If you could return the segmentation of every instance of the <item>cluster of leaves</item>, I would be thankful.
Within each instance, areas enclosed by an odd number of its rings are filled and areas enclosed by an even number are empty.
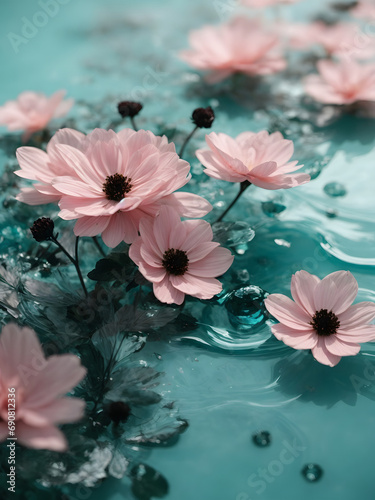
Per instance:
[[[161,373],[141,362],[139,353],[143,348],[149,334],[160,335],[195,327],[194,322],[188,322],[180,307],[162,306],[143,290],[144,282],[135,265],[129,258],[125,247],[98,261],[95,267],[88,275],[96,285],[86,298],[80,291],[72,290],[71,282],[61,264],[52,267],[51,280],[34,279],[35,272],[43,269],[43,259],[39,259],[39,268],[25,273],[20,263],[0,264],[0,303],[2,324],[12,319],[36,330],[47,355],[67,352],[76,353],[87,368],[87,376],[74,391],[74,396],[86,400],[86,415],[79,423],[62,426],[69,443],[69,452],[61,453],[17,447],[17,490],[15,498],[64,500],[73,496],[77,488],[90,490],[110,475],[118,479],[127,476],[135,498],[142,499],[164,496],[168,491],[168,483],[159,473],[144,463],[149,446],[173,444],[188,425],[179,415],[172,402],[165,401],[157,390]],[[0,453],[0,472],[5,476],[9,472],[7,448],[3,446]],[[7,493],[5,485],[1,487],[0,496],[5,499]]]

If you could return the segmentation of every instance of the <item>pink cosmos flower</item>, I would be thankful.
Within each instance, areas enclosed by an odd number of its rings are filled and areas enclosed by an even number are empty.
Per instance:
[[[323,103],[330,104],[346,105],[359,101],[375,101],[375,63],[362,65],[353,60],[344,60],[337,62],[326,60],[317,62],[319,75],[310,75],[304,80],[306,93],[310,95],[316,100]]]
[[[196,156],[206,168],[203,172],[214,178],[230,182],[240,182],[247,181],[259,187],[271,190],[291,188],[308,182],[311,177],[307,174],[289,174],[303,167],[295,161],[289,162],[294,150],[293,142],[284,138],[280,132],[269,134],[266,130],[257,133],[249,132],[240,133],[235,139],[223,133],[211,133],[206,136],[206,142],[210,149],[200,149],[196,151]]]
[[[375,4],[373,1],[369,0],[370,1],[360,1],[356,3],[354,7],[350,10],[350,12],[353,16],[358,18],[367,20],[371,19],[375,19]]]
[[[254,8],[263,8],[276,5],[285,4],[292,4],[297,2],[300,0],[241,0],[241,3],[246,6]]]
[[[357,24],[353,23],[338,23],[331,26],[319,21],[308,24],[292,24],[286,27],[286,33],[292,47],[302,49],[310,48],[313,45],[318,45],[323,47],[327,56],[346,57],[361,59],[368,59],[374,56],[375,49],[375,45],[373,40],[369,37],[364,35]]]
[[[74,103],[73,99],[62,100],[67,92],[61,90],[48,97],[44,94],[28,91],[21,93],[15,101],[7,101],[0,109],[0,125],[7,126],[8,130],[24,130],[23,140],[27,141],[30,136],[35,132],[44,129],[52,119],[62,117],[67,113]]]
[[[191,32],[189,39],[193,49],[181,52],[180,57],[190,65],[200,70],[206,70],[210,72],[207,80],[212,83],[216,83],[235,73],[243,73],[249,75],[268,75],[283,70],[286,66],[286,61],[281,55],[278,49],[279,40],[277,34],[267,32],[257,21],[243,17],[237,17],[226,24],[215,26],[208,25],[196,31]]]
[[[375,325],[368,324],[375,316],[375,303],[363,302],[351,305],[356,297],[358,290],[358,284],[350,272],[340,271],[332,273],[321,280],[316,276],[304,271],[298,271],[291,279],[291,291],[294,302],[286,296],[279,294],[271,294],[265,300],[266,309],[281,323],[271,326],[273,334],[287,345],[296,349],[311,349],[313,355],[320,363],[334,367],[340,360],[342,356],[356,355],[360,349],[359,343],[375,340]]]
[[[67,449],[67,443],[64,435],[55,425],[75,422],[81,419],[84,413],[85,402],[77,398],[62,397],[83,379],[87,370],[81,365],[78,357],[70,354],[54,355],[46,359],[38,339],[34,331],[28,328],[20,328],[16,325],[11,323],[3,327],[0,337],[0,441],[4,441],[9,436],[8,423],[8,393],[15,396],[15,435],[19,443],[31,448],[46,449],[57,451],[63,451]]]
[[[182,304],[186,294],[202,299],[210,299],[222,290],[222,285],[215,277],[222,275],[228,270],[234,259],[229,250],[212,241],[213,235],[210,224],[202,220],[187,220],[181,221],[178,214],[170,207],[161,207],[159,216],[152,221],[144,219],[140,222],[140,236],[131,246],[129,250],[129,256],[139,267],[140,271],[146,279],[153,283],[153,292],[160,302]]]
[[[21,147],[17,149],[16,155],[21,169],[15,172],[18,176],[38,182],[30,188],[22,188],[21,193],[17,195],[17,199],[22,202],[32,205],[36,205],[57,202],[61,199],[62,193],[56,190],[52,185],[53,179],[60,176],[75,176],[75,171],[71,166],[71,164],[66,162],[56,146],[63,144],[72,146],[79,149],[84,142],[85,136],[83,133],[70,129],[61,129],[52,137],[47,146],[47,152],[35,147]]]
[[[144,217],[153,217],[157,215],[161,205],[172,205],[181,216],[200,217],[207,214],[212,208],[210,204],[200,196],[189,193],[175,191],[185,185],[190,179],[189,164],[178,157],[173,143],[168,143],[166,137],[158,137],[148,131],[125,129],[118,132],[97,129],[86,136],[68,129],[59,132],[46,154],[34,148],[21,148],[18,152],[21,168],[17,173],[27,178],[44,182],[33,186],[38,194],[23,191],[19,197],[22,201],[31,202],[59,200],[60,217],[68,220],[78,219],[73,232],[78,236],[93,236],[101,234],[105,244],[110,247],[115,247],[123,240],[130,244],[138,235],[139,221]]]

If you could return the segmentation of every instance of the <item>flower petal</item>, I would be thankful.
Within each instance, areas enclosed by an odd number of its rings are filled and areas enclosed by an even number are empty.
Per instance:
[[[297,272],[292,276],[291,285],[291,293],[294,300],[299,306],[306,310],[307,313],[312,316],[314,315],[316,311],[314,301],[314,292],[316,285],[321,281],[318,277],[307,272],[303,270]]]
[[[281,294],[271,294],[266,298],[264,302],[267,309],[276,319],[285,325],[298,330],[311,330],[311,326],[310,324],[311,318],[304,309],[303,309],[289,298]]]
[[[315,359],[321,363],[332,367],[338,364],[341,358],[341,356],[331,353],[327,348],[325,344],[325,339],[320,337],[316,346],[312,349],[312,353]]]

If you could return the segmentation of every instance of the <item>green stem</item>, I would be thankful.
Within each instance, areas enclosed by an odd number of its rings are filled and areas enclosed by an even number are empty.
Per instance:
[[[76,237],[75,250],[75,258],[70,255],[57,239],[54,235],[51,239],[68,258],[71,261],[75,268],[80,281],[81,285],[86,297],[88,296],[88,294],[82,275],[79,265],[78,256],[78,245],[79,237]]]
[[[130,117],[130,119],[132,126],[134,130],[134,131],[138,131],[138,128],[135,122],[134,117]]]
[[[235,198],[217,220],[216,222],[220,222],[226,215],[231,209],[235,204],[240,197],[247,188],[252,183],[246,180],[240,183],[240,188],[239,192]]]
[[[188,136],[186,137],[184,142],[181,147],[179,154],[179,155],[181,158],[183,154],[186,146],[192,137],[198,129],[200,127],[196,126]]]
[[[93,236],[92,239],[95,245],[99,251],[102,256],[105,257],[106,257],[106,255],[104,251],[99,243],[99,242],[96,236]]]

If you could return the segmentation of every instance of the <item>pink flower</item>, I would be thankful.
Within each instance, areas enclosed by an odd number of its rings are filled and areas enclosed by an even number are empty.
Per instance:
[[[52,119],[62,117],[67,113],[74,103],[73,99],[63,100],[66,92],[61,90],[48,97],[43,94],[30,91],[23,92],[18,97],[16,101],[7,101],[0,109],[0,125],[7,126],[8,130],[24,130],[23,140],[27,141],[30,136],[36,131],[44,129]]]
[[[354,7],[350,10],[350,13],[355,17],[367,20],[375,18],[375,4],[373,1],[369,0],[370,1],[362,1],[356,2]]]
[[[358,284],[350,272],[340,271],[332,273],[321,280],[316,276],[304,271],[298,271],[291,279],[291,291],[294,302],[286,296],[279,294],[269,295],[265,300],[266,309],[281,323],[271,326],[273,335],[286,344],[296,349],[311,349],[314,357],[321,363],[334,367],[340,360],[342,356],[356,355],[360,349],[359,343],[375,340],[375,325],[368,324],[375,316],[375,304],[370,302],[363,302],[351,305],[356,297],[358,290]]]
[[[62,397],[83,379],[87,370],[81,366],[79,357],[70,354],[54,355],[46,359],[38,339],[34,331],[28,328],[20,328],[16,325],[11,323],[3,327],[0,339],[0,441],[4,441],[9,436],[8,421],[8,410],[9,394],[15,397],[15,435],[19,443],[31,448],[46,449],[57,451],[63,451],[67,449],[67,443],[64,435],[55,425],[75,422],[81,419],[84,413],[85,402],[77,398]]]
[[[297,2],[300,0],[241,0],[241,3],[246,6],[254,8],[263,8],[276,5],[285,4],[292,4]]]
[[[30,188],[22,188],[21,193],[17,195],[17,200],[31,205],[35,205],[58,202],[63,195],[52,186],[53,179],[60,176],[75,176],[75,172],[70,163],[67,163],[62,156],[56,146],[62,144],[69,145],[76,148],[80,148],[84,141],[85,137],[83,133],[70,129],[61,129],[52,137],[47,146],[47,152],[35,147],[22,147],[17,149],[17,157],[21,170],[14,172],[19,176],[30,180],[39,181]]]
[[[244,73],[248,75],[268,75],[283,70],[286,66],[286,62],[279,52],[277,47],[279,40],[277,35],[268,32],[256,21],[245,18],[237,17],[226,24],[215,26],[207,25],[197,31],[193,31],[188,38],[193,49],[181,52],[180,57],[193,67],[211,72],[208,80],[212,83],[218,82],[235,73]]]
[[[339,104],[337,105],[351,104],[358,101],[375,101],[375,63],[362,65],[353,60],[343,60],[339,62],[324,60],[317,63],[319,75],[310,75],[304,80],[306,93],[310,95],[317,101],[328,104]]]
[[[123,240],[130,244],[138,235],[139,221],[144,217],[152,218],[157,215],[161,205],[172,205],[181,216],[200,217],[208,213],[212,207],[208,202],[199,196],[188,193],[175,191],[185,185],[190,179],[189,164],[178,157],[173,143],[168,143],[166,137],[158,137],[148,131],[125,129],[116,134],[111,130],[96,129],[86,136],[68,129],[56,133],[56,138],[46,154],[34,148],[20,148],[18,155],[22,170],[16,173],[27,178],[45,183],[33,185],[36,192],[24,191],[18,197],[23,201],[36,203],[59,200],[60,216],[64,219],[78,219],[73,232],[78,236],[93,236],[101,234],[105,244],[113,248]]]
[[[262,131],[257,133],[247,132],[242,133],[234,139],[223,133],[206,135],[206,142],[210,149],[201,149],[196,151],[196,156],[206,168],[203,172],[214,178],[231,182],[240,182],[247,181],[259,187],[270,190],[291,188],[307,182],[311,179],[308,174],[289,174],[302,167],[302,165],[297,165],[297,161],[289,162],[294,150],[293,141],[285,140],[280,132],[276,132],[269,135],[267,131]]]
[[[328,56],[336,56],[341,57],[349,55],[355,56],[360,59],[364,59],[372,57],[375,47],[373,42],[369,39],[364,41],[360,28],[356,23],[340,23],[329,25],[319,21],[306,25],[299,24],[291,25],[288,29],[292,46],[299,48],[309,48],[312,44],[321,45]],[[360,46],[357,45],[360,39]]]
[[[160,302],[182,304],[186,294],[202,299],[210,299],[222,290],[222,285],[215,277],[224,274],[232,264],[234,258],[228,250],[219,246],[219,243],[212,242],[213,234],[210,224],[202,220],[189,220],[181,221],[176,211],[169,207],[161,207],[159,216],[152,221],[144,219],[140,222],[140,236],[130,247],[129,256],[139,267],[140,271],[146,279],[152,282],[154,294]]]

